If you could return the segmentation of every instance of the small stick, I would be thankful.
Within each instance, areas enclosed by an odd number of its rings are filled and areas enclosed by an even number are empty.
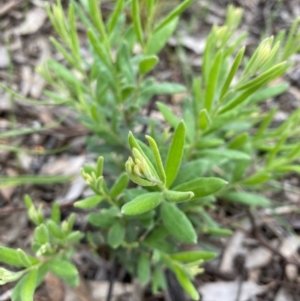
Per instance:
[[[257,225],[254,217],[251,211],[252,210],[247,209],[247,213],[249,217],[252,227],[252,232],[255,238],[265,247],[275,254],[279,256],[284,260],[285,264],[291,264],[296,266],[300,268],[300,262],[299,262],[295,260],[291,260],[282,255],[278,250],[267,242],[261,234]]]

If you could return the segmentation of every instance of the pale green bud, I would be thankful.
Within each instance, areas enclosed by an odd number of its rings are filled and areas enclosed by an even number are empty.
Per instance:
[[[26,271],[14,272],[13,272],[4,268],[0,268],[0,285],[6,284],[6,283],[15,281],[19,279],[24,273]]]

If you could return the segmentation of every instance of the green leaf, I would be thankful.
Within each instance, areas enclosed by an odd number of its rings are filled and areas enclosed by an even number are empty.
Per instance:
[[[241,90],[249,89],[256,86],[261,86],[261,83],[264,82],[264,83],[268,81],[271,76],[272,78],[275,73],[276,75],[278,71],[283,70],[287,67],[287,62],[283,62],[274,66],[261,74],[255,78],[243,84],[237,86],[236,88],[238,91]]]
[[[75,202],[74,205],[75,207],[83,209],[88,209],[96,207],[103,199],[103,197],[98,195],[93,195],[95,196],[91,196],[79,201]]]
[[[216,253],[212,252],[200,251],[184,251],[186,252],[182,252],[169,255],[173,260],[179,261],[185,263],[191,263],[199,260],[203,260],[205,261],[213,259],[216,257]]]
[[[108,244],[114,249],[118,248],[120,246],[124,239],[125,235],[125,229],[123,225],[119,222],[115,222],[111,228],[109,229],[108,236]]]
[[[199,123],[199,128],[203,131],[205,131],[208,127],[209,129],[210,123],[211,123],[210,118],[206,109],[202,109],[199,113],[199,120],[198,125]]]
[[[231,140],[228,146],[229,150],[230,149],[242,150],[244,146],[249,139],[249,134],[247,133],[242,133]]]
[[[112,33],[117,23],[119,17],[122,11],[124,3],[124,0],[118,0],[118,1],[115,5],[113,12],[110,17],[107,25],[109,33]]]
[[[222,197],[227,200],[233,202],[239,203],[253,207],[269,207],[271,204],[270,200],[265,197],[264,196],[252,193],[244,192],[232,192],[228,193],[225,193]]]
[[[52,220],[48,220],[47,223],[47,227],[50,233],[55,237],[59,239],[63,239],[65,236],[65,235],[57,223],[56,223]]]
[[[167,283],[165,275],[163,270],[161,266],[156,266],[154,270],[152,282],[152,293],[155,294],[156,294],[159,288],[163,289],[161,290],[166,290],[167,286]]]
[[[100,39],[101,43],[103,41],[107,42],[107,35],[101,12],[101,9],[99,9],[97,0],[87,0],[88,2],[88,4],[89,14],[96,28],[100,35]]]
[[[47,228],[45,224],[42,224],[37,227],[36,227],[34,235],[34,240],[42,245],[47,243],[49,240],[49,233]]]
[[[87,32],[89,40],[95,52],[101,61],[105,64],[108,69],[113,70],[111,64],[111,60],[103,44],[103,43],[100,42],[99,39],[94,32],[90,29],[89,28]]]
[[[168,231],[165,227],[161,225],[162,226],[157,226],[149,235],[144,241],[144,244],[151,248],[152,249],[156,249],[166,253],[173,252],[175,247],[174,244],[170,244],[167,240],[167,236],[169,235]]]
[[[100,157],[98,157],[96,168],[96,176],[98,177],[102,176],[103,171],[104,159],[101,155]]]
[[[151,55],[159,53],[161,49],[165,46],[168,40],[171,36],[175,30],[177,26],[179,18],[177,18],[179,17],[175,18],[170,22],[159,30],[158,30],[153,34],[150,37],[148,41],[148,46],[146,50],[147,55]]]
[[[49,68],[50,68],[56,72],[57,74],[58,75],[63,78],[64,81],[70,84],[81,87],[82,89],[86,91],[87,90],[87,86],[83,84],[83,82],[76,77],[73,72],[72,72],[61,64],[56,61],[53,59],[49,59],[48,63],[47,61]]]
[[[160,83],[155,83],[152,85],[147,86],[146,88],[142,90],[142,94],[149,94],[150,96],[160,94],[165,94],[169,95],[186,92],[186,87],[180,84],[168,82],[158,82]]]
[[[66,282],[68,285],[73,286],[77,286],[79,283],[79,277],[78,272],[75,266],[69,262],[65,260],[61,259],[53,259],[49,261],[48,260],[47,266],[49,270],[59,278]]]
[[[37,277],[38,269],[36,268],[34,269],[32,269],[24,278],[21,289],[20,293],[22,301],[33,301],[34,292],[36,287]]]
[[[158,102],[156,103],[159,110],[163,115],[166,121],[174,128],[176,128],[176,127],[180,121],[178,117],[174,114],[170,108],[164,104],[160,102]]]
[[[174,133],[169,150],[167,157],[165,166],[166,178],[166,187],[170,187],[170,186],[175,179],[179,170],[184,150],[185,136],[185,125],[183,121],[181,121],[177,126]]]
[[[198,178],[185,183],[179,185],[173,188],[174,190],[181,191],[190,191],[194,192],[195,196],[193,197],[204,197],[212,194],[217,192],[223,188],[227,183],[225,180],[218,178],[210,177],[206,177],[208,178]]]
[[[189,97],[185,97],[183,107],[183,118],[186,128],[186,134],[187,140],[191,143],[193,143],[195,139],[196,131],[196,127],[194,109],[192,101]]]
[[[61,219],[61,215],[59,203],[57,202],[56,202],[52,205],[51,216],[51,220],[55,222],[55,223],[59,223]]]
[[[271,178],[272,174],[268,172],[258,172],[243,180],[243,184],[248,185],[253,185],[260,184],[265,182]]]
[[[261,89],[252,95],[249,100],[249,103],[254,104],[254,103],[258,103],[267,99],[272,98],[273,98],[284,93],[289,87],[290,86],[289,83],[285,82],[272,86],[270,86]]]
[[[118,208],[114,207],[113,207],[109,209],[102,209],[100,213],[93,213],[89,214],[87,218],[88,222],[95,226],[97,226],[103,228],[107,228],[111,226],[116,221],[116,217],[119,216],[120,213]]]
[[[166,228],[170,233],[180,241],[184,243],[197,243],[197,235],[190,221],[187,217],[176,205],[172,203],[164,202],[161,207],[161,217]]]
[[[151,274],[151,264],[150,259],[148,255],[144,253],[142,253],[139,258],[138,261],[137,272],[138,278],[139,280],[142,285],[146,285],[149,282]]]
[[[139,0],[132,0],[132,15],[135,32],[138,40],[141,45],[144,45],[143,29],[142,28],[140,16],[141,16],[139,6]]]
[[[129,178],[127,174],[128,173],[122,173],[117,179],[112,187],[110,191],[110,196],[113,198],[115,198],[120,195],[127,186],[129,182]]]
[[[205,149],[207,150],[202,150],[198,152],[197,153],[198,156],[212,158],[216,158],[214,157],[221,158],[225,158],[231,160],[237,160],[235,161],[242,160],[246,160],[246,161],[250,160],[250,156],[247,154],[243,152],[235,150],[223,149]]]
[[[295,172],[300,174],[300,166],[298,165],[285,165],[283,166],[279,166],[275,168],[277,171],[284,172]]]
[[[167,190],[163,192],[164,198],[168,201],[177,203],[182,202],[184,202],[189,200],[194,197],[194,193],[190,191],[188,192],[183,192],[177,191]]]
[[[203,230],[204,233],[209,234],[215,236],[230,236],[234,233],[229,229],[220,228],[216,227],[217,228],[207,228]]]
[[[26,267],[26,266],[22,259],[20,258],[19,253],[17,250],[1,246],[0,247],[0,261],[1,261],[9,265],[17,267]],[[28,259],[32,265],[37,264],[39,261],[33,257],[27,254]]]
[[[269,82],[283,74],[289,68],[289,64],[285,62],[282,63],[277,65],[273,67],[269,70],[265,72],[253,80],[239,87],[239,89],[245,91],[239,94],[234,98],[222,107],[220,111],[219,110],[219,114],[222,114],[235,108],[241,104],[243,103],[247,103],[249,97],[260,88],[268,82]]]
[[[29,267],[33,265],[29,258],[29,256],[21,249],[17,249],[17,250],[19,257],[20,261],[23,262],[23,263],[25,267]]]
[[[245,52],[245,47],[242,47],[239,51],[235,58],[231,68],[227,77],[222,88],[220,96],[222,98],[225,94],[229,88],[232,81],[237,71]]]
[[[146,135],[146,138],[148,141],[154,157],[158,173],[162,182],[165,183],[166,181],[166,176],[164,168],[160,154],[159,150],[155,141],[152,137]]]
[[[174,271],[178,280],[178,281],[183,288],[190,297],[194,300],[199,300],[199,295],[198,291],[197,291],[184,270],[178,265],[174,266]]]
[[[224,52],[220,51],[215,58],[211,69],[210,72],[207,84],[205,96],[205,107],[208,112],[210,112],[211,111],[216,93],[217,86],[220,67],[221,64],[223,59],[223,53]]]
[[[152,70],[155,67],[159,60],[157,56],[153,55],[151,56],[146,56],[140,61],[139,66],[139,70],[141,74],[145,74]]]
[[[134,215],[141,214],[148,211],[153,209],[159,205],[162,202],[163,198],[162,193],[158,192],[153,192],[145,194],[144,194],[137,197],[135,199],[128,203],[123,206],[121,210],[122,214],[129,215]]]
[[[169,14],[161,21],[160,20],[159,24],[155,27],[154,32],[156,32],[163,28],[165,26],[169,24],[172,20],[180,15],[194,0],[185,0],[179,5]]]
[[[184,164],[180,169],[178,174],[173,184],[172,183],[172,187],[174,187],[182,183],[187,182],[196,178],[202,177],[208,169],[209,167],[209,162],[206,160],[200,158],[200,159],[193,160],[189,162]]]

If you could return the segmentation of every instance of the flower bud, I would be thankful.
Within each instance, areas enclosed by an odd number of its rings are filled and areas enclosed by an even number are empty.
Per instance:
[[[4,268],[0,268],[0,285],[6,284],[6,283],[15,281],[21,277],[23,275],[24,271],[17,272],[13,272]]]

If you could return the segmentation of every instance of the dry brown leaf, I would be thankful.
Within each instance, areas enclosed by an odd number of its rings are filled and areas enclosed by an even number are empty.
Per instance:
[[[29,10],[24,21],[19,27],[15,28],[15,33],[18,34],[23,35],[27,35],[32,34],[36,32],[41,28],[45,21],[47,17],[47,15],[45,9],[38,7],[32,8],[34,9]]]
[[[61,204],[68,203],[78,199],[83,193],[84,190],[86,186],[86,184],[84,180],[81,176],[78,176],[78,177],[74,179],[67,192],[64,196],[58,199],[58,202]]]
[[[9,66],[10,62],[9,54],[6,47],[4,46],[0,46],[0,68],[7,68]]]
[[[299,237],[295,236],[289,236],[283,240],[280,248],[280,252],[285,258],[289,258],[293,257],[296,253],[300,245],[300,241]]]
[[[275,301],[293,301],[293,298],[286,292],[285,288],[281,288],[278,292],[274,300]]]
[[[106,299],[107,294],[109,286],[109,282],[107,281],[89,281],[88,284],[90,289],[91,295],[94,300],[105,301]],[[114,282],[114,284],[112,293],[113,299],[111,300],[116,300],[116,298],[126,293],[131,293],[134,287],[130,284],[126,284],[119,282]]]
[[[60,279],[59,279],[51,273],[47,273],[47,274],[44,280],[48,295],[50,299],[49,301],[64,301],[65,297],[65,289],[64,285]]]
[[[5,15],[6,14],[11,10],[16,7],[23,2],[21,1],[23,0],[16,0],[14,1],[10,1],[2,5],[1,4],[0,11],[0,17]]]
[[[227,245],[224,251],[222,259],[220,266],[220,271],[224,272],[225,273],[232,273],[234,269],[234,260],[237,254],[243,254],[245,251],[242,245],[245,235],[245,233],[241,231],[236,231],[233,235],[228,241]]]
[[[22,83],[21,86],[21,93],[23,96],[27,96],[29,93],[31,89],[33,81],[33,76],[32,71],[30,67],[26,65],[23,65],[21,68]]]
[[[203,285],[199,290],[202,296],[202,301],[236,301],[239,289],[239,282],[215,282],[213,283],[208,283]],[[262,293],[265,289],[264,287],[257,284],[253,282],[248,281],[246,282],[242,282],[241,291],[239,301],[247,301],[254,297],[258,294]]]
[[[78,174],[80,169],[83,165],[85,162],[85,156],[81,155],[79,156],[64,156],[58,159],[57,157],[53,156],[51,158],[48,162],[48,163],[43,166],[41,170],[41,174],[50,175],[73,175]]]

